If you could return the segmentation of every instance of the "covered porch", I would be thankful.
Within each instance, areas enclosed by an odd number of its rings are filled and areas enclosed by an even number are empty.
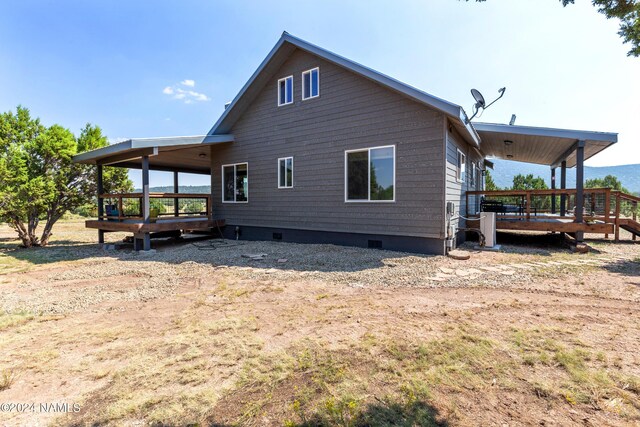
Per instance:
[[[584,189],[584,162],[617,141],[617,134],[496,124],[479,123],[474,125],[481,138],[480,148],[485,156],[515,161],[549,166],[551,187],[547,190],[466,191],[466,216],[471,219],[471,227],[475,226],[473,218],[479,218],[482,212],[496,212],[496,229],[501,230],[536,231],[569,233],[578,242],[583,242],[585,233],[603,234],[606,238],[613,234],[619,240],[620,228],[628,229],[634,237],[640,234],[640,225],[637,221],[637,208],[640,198],[610,189]],[[575,168],[575,188],[567,188],[567,169]],[[557,170],[560,178],[558,183]]]
[[[97,219],[86,221],[86,227],[98,230],[98,242],[104,245],[104,235],[108,232],[132,232],[135,250],[151,250],[151,238],[162,237],[179,237],[183,231],[211,231],[224,226],[224,219],[215,217],[210,193],[179,193],[179,173],[211,175],[211,145],[216,144],[229,143],[233,142],[233,135],[200,136],[165,138],[133,139],[75,156],[74,162],[97,165],[97,196],[98,212]],[[122,193],[116,194],[104,192],[103,170],[107,166],[141,169],[142,191],[135,193]],[[150,193],[149,172],[153,170],[173,173],[173,192],[165,193]]]

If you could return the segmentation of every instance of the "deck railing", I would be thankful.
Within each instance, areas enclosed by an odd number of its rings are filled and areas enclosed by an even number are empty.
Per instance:
[[[478,217],[483,207],[498,212],[498,220],[518,219],[527,221],[550,217],[555,218],[575,218],[575,212],[577,189],[546,189],[544,190],[509,190],[487,191],[466,191],[466,217],[471,218]],[[640,225],[638,221],[640,214],[640,197],[607,188],[583,189],[584,204],[583,211],[583,221],[601,221],[605,223],[615,225],[615,238],[619,241],[619,229],[625,227],[640,231]],[[633,234],[634,241],[637,235]]]
[[[212,217],[211,195],[195,193],[149,193],[149,208],[151,220],[170,217],[183,219],[192,218]],[[119,193],[117,194],[100,194],[98,202],[103,205],[102,214],[99,219],[115,220],[136,219],[144,219],[144,193]]]
[[[509,190],[487,191],[466,191],[466,216],[477,214],[481,209],[481,197],[484,197],[485,203],[489,200],[500,202],[509,207],[503,214],[509,217],[515,217],[528,220],[539,215],[553,215],[575,217],[576,195],[576,189],[548,189],[544,190]],[[585,189],[583,193],[584,201],[583,216],[585,220],[602,220],[608,223],[615,212],[615,207],[618,203],[614,199],[618,192],[605,188],[598,188],[594,189]]]

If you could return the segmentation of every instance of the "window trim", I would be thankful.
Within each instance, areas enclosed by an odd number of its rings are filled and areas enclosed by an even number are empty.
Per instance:
[[[460,183],[464,183],[466,180],[466,163],[467,159],[466,158],[466,154],[464,153],[459,149],[457,149],[456,170],[456,181]],[[465,172],[463,176],[462,172],[462,167],[464,164],[464,170]],[[463,156],[461,162],[460,156]]]
[[[359,149],[345,150],[344,161],[344,203],[396,203],[396,146],[394,143],[393,145],[377,146]],[[371,153],[370,155],[371,150],[379,149],[383,149],[386,148],[393,148],[393,200],[371,200],[371,182],[370,178],[371,172]],[[368,189],[367,191],[368,199],[356,200],[352,200],[348,199],[348,154],[356,152],[364,152],[365,150],[368,154],[368,176],[367,180],[368,184]]]
[[[277,183],[278,185],[278,189],[292,189],[294,186],[294,160],[293,156],[290,156],[286,157],[278,158],[277,166],[278,174],[278,179]],[[291,159],[291,185],[289,186],[286,185],[286,177],[285,180],[285,186],[281,186],[280,183],[281,173],[280,162],[285,159],[285,170],[286,168],[286,160],[289,160],[287,159]]]
[[[470,166],[471,172],[469,183],[470,187],[474,188],[475,190],[476,184],[476,168],[477,170],[476,162],[472,161]]]
[[[319,97],[320,95],[320,77],[319,66],[302,72],[301,75],[301,82],[302,80],[301,86],[302,88],[301,97],[303,101]],[[310,74],[317,69],[318,79],[318,91],[317,95],[313,95],[305,98],[304,96],[305,90],[305,81],[304,76],[308,73]],[[310,78],[310,84],[311,82],[311,76]],[[311,88],[310,90],[310,95],[311,93]]]
[[[221,165],[221,199],[222,203],[239,204],[245,204],[249,202],[249,187],[247,184],[246,199],[248,200],[242,201],[236,201],[236,188],[237,180],[236,182],[237,168],[238,165],[246,165],[247,173],[247,181],[249,177],[249,169],[248,162],[238,162],[240,163],[227,164]],[[224,167],[234,166],[234,201],[229,201],[225,200],[224,194],[225,190],[224,175]]]
[[[294,82],[293,75],[291,75],[279,79],[277,82],[277,103],[278,107],[293,104],[294,100]],[[283,103],[280,102],[280,83],[285,80],[285,102]],[[286,102],[287,94],[287,89],[286,80],[289,80],[287,79],[291,79],[292,82],[291,87],[291,100],[290,102]]]

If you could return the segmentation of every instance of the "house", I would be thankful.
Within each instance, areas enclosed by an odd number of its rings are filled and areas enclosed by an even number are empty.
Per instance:
[[[470,123],[463,108],[417,89],[284,32],[272,50],[205,136],[134,139],[75,156],[77,162],[98,165],[99,187],[103,165],[143,169],[143,192],[136,195],[111,195],[99,193],[99,220],[87,221],[87,226],[98,229],[101,243],[105,231],[131,231],[138,246],[149,249],[151,237],[168,235],[185,230],[219,228],[230,238],[326,243],[440,254],[464,240],[466,223],[459,215],[478,214],[487,155],[545,164],[563,169],[576,166],[580,175],[584,161],[617,141],[617,134]],[[211,174],[211,195],[178,194],[178,172]],[[174,172],[175,193],[149,194],[149,169]],[[202,208],[195,213],[179,208],[180,200],[202,198]],[[150,207],[155,197],[175,206],[155,216]],[[569,219],[580,226],[566,229],[579,234],[590,229],[586,220]],[[105,215],[104,203],[112,207],[110,215]],[[574,194],[581,194],[582,177]]]

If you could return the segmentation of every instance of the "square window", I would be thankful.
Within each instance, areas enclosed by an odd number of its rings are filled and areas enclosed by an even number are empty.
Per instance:
[[[386,146],[360,150],[346,151],[345,201],[395,201],[395,146]]]
[[[248,163],[238,163],[240,164],[224,165],[222,167],[222,190],[223,202],[248,202]]]
[[[289,76],[278,80],[278,106],[287,105],[293,103],[293,76]]]
[[[293,157],[287,157],[278,159],[278,188],[293,188]]]
[[[316,68],[309,70],[302,73],[302,99],[304,100],[317,97],[319,96],[319,68]]]

